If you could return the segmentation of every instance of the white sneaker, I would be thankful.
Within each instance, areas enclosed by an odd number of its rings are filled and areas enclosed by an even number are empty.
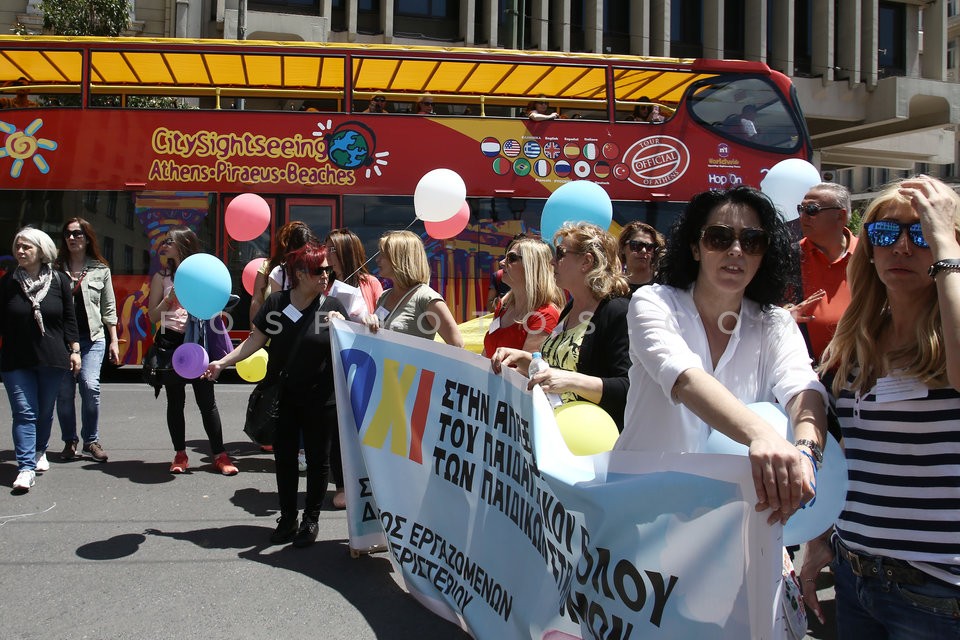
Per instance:
[[[42,452],[37,455],[36,460],[36,472],[44,472],[50,470],[50,465],[45,452]]]
[[[307,464],[304,451],[300,450],[298,454],[298,467],[300,472],[305,472],[307,469]]]
[[[35,479],[36,475],[34,470],[24,470],[19,473],[13,484],[13,490],[21,490],[28,491],[35,483]]]

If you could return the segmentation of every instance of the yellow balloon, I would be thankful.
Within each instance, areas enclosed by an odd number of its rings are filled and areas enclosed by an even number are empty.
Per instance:
[[[236,363],[236,367],[238,375],[245,380],[251,382],[258,382],[264,378],[267,370],[268,353],[261,348],[249,357]]]
[[[619,435],[615,422],[608,413],[597,405],[586,401],[576,401],[563,404],[555,409],[555,418],[563,439],[572,453],[579,456],[591,455],[611,450]]]

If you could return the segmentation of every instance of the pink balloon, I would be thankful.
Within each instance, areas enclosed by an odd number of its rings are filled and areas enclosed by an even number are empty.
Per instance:
[[[259,270],[266,259],[264,258],[257,258],[250,261],[243,269],[241,278],[244,289],[253,296],[256,277]]]
[[[252,193],[246,193],[236,197],[227,205],[224,219],[226,230],[230,237],[238,241],[248,241],[258,238],[266,229],[270,220],[270,208],[267,202],[259,195]]]
[[[201,345],[194,343],[183,343],[174,351],[172,359],[172,365],[177,374],[183,378],[192,379],[200,377],[207,369],[209,362],[209,357],[206,351]]]
[[[469,223],[470,211],[468,203],[465,201],[458,211],[449,219],[438,222],[425,221],[424,225],[427,232],[430,237],[440,240],[452,238],[464,230]]]

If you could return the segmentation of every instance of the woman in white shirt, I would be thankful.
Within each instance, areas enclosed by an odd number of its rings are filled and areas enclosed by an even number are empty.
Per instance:
[[[754,188],[740,187],[723,192],[710,191],[695,195],[674,226],[661,267],[660,284],[641,288],[632,298],[627,318],[630,337],[630,382],[624,429],[615,449],[681,452],[702,452],[710,429],[716,429],[738,442],[748,445],[759,510],[771,509],[770,522],[785,521],[804,503],[814,497],[814,459],[821,455],[825,434],[825,392],[812,369],[804,341],[789,313],[779,308],[796,271],[789,233],[770,200]],[[767,422],[746,407],[745,403],[776,400],[784,406],[793,424],[796,446],[777,434]]]

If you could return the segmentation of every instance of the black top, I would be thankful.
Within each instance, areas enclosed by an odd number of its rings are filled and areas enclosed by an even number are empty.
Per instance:
[[[619,431],[623,430],[625,405],[629,386],[628,372],[630,367],[629,340],[626,318],[629,301],[626,297],[607,298],[600,302],[591,319],[593,330],[585,335],[581,344],[578,357],[577,371],[583,374],[601,378],[603,388],[601,400],[598,404],[614,419]],[[570,301],[560,314],[560,323],[573,307]]]
[[[0,333],[3,343],[0,352],[0,370],[7,371],[43,366],[69,369],[70,345],[79,341],[73,298],[66,274],[54,270],[50,287],[40,305],[45,334],[41,335],[40,329],[34,317],[32,306],[11,271],[0,280]]]
[[[78,285],[73,292],[73,298],[76,322],[77,322],[78,335],[83,336],[89,340],[91,334],[81,287]]]
[[[334,403],[333,374],[328,312],[339,311],[345,318],[347,313],[341,302],[333,297],[326,297],[318,310],[315,299],[296,323],[282,311],[290,305],[291,292],[287,290],[274,293],[267,298],[252,323],[270,339],[266,348],[269,355],[265,380],[271,381],[276,379],[282,370],[287,375],[283,391],[295,394],[298,400],[285,395],[297,404]],[[291,350],[301,329],[304,333],[296,352],[291,358]],[[303,322],[309,322],[310,326],[303,328]]]

